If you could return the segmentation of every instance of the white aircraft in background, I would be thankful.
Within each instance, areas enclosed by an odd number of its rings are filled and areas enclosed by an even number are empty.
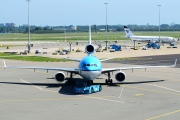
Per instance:
[[[171,43],[179,41],[178,39],[171,37],[166,37],[160,36],[160,40],[159,41],[159,36],[137,36],[133,34],[127,26],[124,26],[125,34],[126,32],[126,37],[127,37],[134,41],[143,42],[154,43],[152,42],[157,43]]]
[[[125,67],[107,68],[103,68],[101,62],[112,59],[113,58],[111,58],[100,60],[96,57],[93,55],[95,50],[94,46],[91,43],[91,25],[89,28],[89,42],[87,46],[86,44],[85,50],[87,54],[88,55],[81,60],[79,60],[68,58],[66,58],[80,63],[79,64],[77,67],[78,68],[67,68],[55,67],[57,68],[51,67],[36,67],[18,66],[7,66],[4,60],[4,67],[7,68],[11,68],[30,69],[34,69],[34,72],[36,69],[45,70],[50,70],[59,71],[55,74],[55,78],[58,82],[62,82],[64,81],[66,77],[64,73],[65,72],[71,73],[70,74],[70,78],[68,81],[68,83],[75,83],[75,80],[71,79],[73,78],[73,75],[78,74],[85,80],[90,81],[87,83],[92,83],[94,79],[98,78],[101,74],[104,74],[108,76],[108,79],[106,79],[106,84],[111,83],[112,83],[111,74],[109,74],[115,71],[117,71],[117,73],[115,75],[115,79],[119,82],[121,82],[125,80],[126,76],[124,72],[122,70],[133,69],[137,69],[156,68],[162,68],[171,67],[175,67],[176,65],[177,60],[174,61],[176,62],[172,65],[158,66],[137,66]]]

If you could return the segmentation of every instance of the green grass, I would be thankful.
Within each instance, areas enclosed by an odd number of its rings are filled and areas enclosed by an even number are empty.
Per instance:
[[[64,33],[56,33],[54,34],[32,34],[30,35],[30,39],[33,41],[61,41],[65,40],[64,35]],[[0,41],[27,41],[28,39],[28,34],[0,34]],[[66,33],[66,40],[71,41],[84,40],[88,40],[88,33]],[[110,41],[111,40],[113,40],[128,39],[124,37],[124,33],[123,32],[122,37],[120,33],[109,33],[108,37]],[[92,40],[105,40],[106,38],[106,37],[105,33],[99,32],[101,33],[92,33]]]
[[[54,33],[52,34],[32,34],[30,35],[30,39],[33,41],[63,41],[65,39],[64,37],[64,33]],[[0,34],[0,41],[27,41],[28,39],[28,34]],[[88,33],[66,33],[66,39],[66,40],[70,41],[87,40],[88,40]],[[129,40],[129,39],[125,37],[125,32],[108,32],[108,40]],[[177,38],[180,38],[180,32],[178,31],[162,31],[161,34],[161,36],[169,36]],[[101,32],[95,33],[93,31],[92,36],[92,40],[106,40],[106,34],[105,32]],[[136,35],[140,35],[157,36],[160,34],[157,32],[152,32],[145,31],[141,32],[132,32]]]
[[[0,58],[3,59],[18,60],[26,61],[39,62],[68,62],[72,60],[63,59],[53,58],[38,56],[26,56],[13,54],[7,53],[0,53]],[[113,58],[115,59],[111,59],[116,61],[123,60],[134,60],[138,58]],[[105,59],[107,58],[102,58]]]
[[[54,58],[45,57],[37,56],[27,56],[17,55],[6,53],[0,53],[0,58],[3,59],[18,60],[26,61],[41,62],[66,62],[71,60],[62,59]]]

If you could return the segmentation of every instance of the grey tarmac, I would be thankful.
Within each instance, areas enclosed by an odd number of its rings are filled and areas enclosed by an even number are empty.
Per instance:
[[[127,77],[125,81],[121,83],[117,82],[114,77],[115,73],[111,74],[114,84],[110,85],[105,85],[105,80],[108,76],[103,75],[94,81],[94,84],[98,83],[102,85],[102,91],[97,93],[77,95],[73,94],[73,86],[66,85],[66,81],[62,83],[59,83],[54,80],[54,75],[57,71],[51,71],[47,72],[38,70],[35,73],[33,70],[11,69],[4,69],[2,62],[0,72],[0,119],[5,120],[38,120],[55,120],[59,119],[64,120],[77,120],[81,119],[92,120],[96,119],[101,120],[111,120],[109,119],[119,120],[179,120],[180,116],[180,79],[179,68],[153,68],[145,70],[134,70],[133,72],[130,70],[123,71],[126,73]],[[57,63],[55,62],[28,62],[22,61],[6,60],[6,64],[11,65],[27,66],[62,67],[77,67],[78,63],[74,62]],[[103,67],[114,67],[129,66],[134,65],[132,61],[124,63],[103,63]],[[73,77],[77,81],[83,79],[77,75]],[[156,59],[160,61],[160,58]]]

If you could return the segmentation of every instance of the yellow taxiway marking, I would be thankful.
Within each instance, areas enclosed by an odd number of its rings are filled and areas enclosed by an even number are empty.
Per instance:
[[[39,101],[52,101],[65,100],[79,100],[86,99],[88,98],[84,98],[80,97],[82,98],[49,98],[45,99],[47,98],[41,99],[25,99],[19,100],[21,99],[11,100],[0,100],[0,103],[11,102],[26,102]]]
[[[176,110],[178,111],[175,111],[164,114],[150,118],[146,119],[147,120],[153,120],[157,118],[163,117],[169,115],[180,112],[180,110]]]
[[[163,93],[167,94],[171,94],[175,95],[180,96],[180,94],[175,93],[171,92],[167,92],[156,90],[149,89],[145,88],[141,88],[127,85],[125,87],[137,89],[149,91]]]
[[[143,96],[145,94],[136,94],[134,95],[138,97],[139,96]]]

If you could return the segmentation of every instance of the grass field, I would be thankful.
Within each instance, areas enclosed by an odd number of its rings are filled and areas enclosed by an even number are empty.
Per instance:
[[[65,40],[64,33],[57,33],[55,34],[33,34],[29,35],[32,37],[30,39],[33,41],[61,41]],[[28,39],[28,34],[0,34],[0,41],[27,41]],[[88,40],[88,33],[66,33],[66,40],[69,41],[86,40]],[[129,39],[125,37],[125,33],[123,32],[108,32],[108,40],[127,40]],[[92,40],[106,40],[106,33],[104,32],[101,32],[97,33],[92,33]],[[165,31],[161,32],[161,36],[169,36],[177,38],[180,38],[180,32],[178,31],[173,32],[169,31],[163,32]],[[153,36],[157,36],[160,34],[157,32],[132,32],[136,35],[144,35]]]
[[[17,60],[27,61],[38,62],[67,62],[71,61],[71,60],[59,58],[41,57],[43,56],[26,56],[14,54],[6,53],[1,53],[0,51],[0,58],[2,59]],[[116,61],[123,60],[133,60],[137,58],[113,58],[115,59],[111,59]],[[105,59],[107,58],[102,58]]]
[[[63,59],[53,58],[38,56],[25,56],[12,54],[4,53],[0,53],[0,58],[4,59],[17,60],[27,61],[40,62],[66,62],[71,60]]]

